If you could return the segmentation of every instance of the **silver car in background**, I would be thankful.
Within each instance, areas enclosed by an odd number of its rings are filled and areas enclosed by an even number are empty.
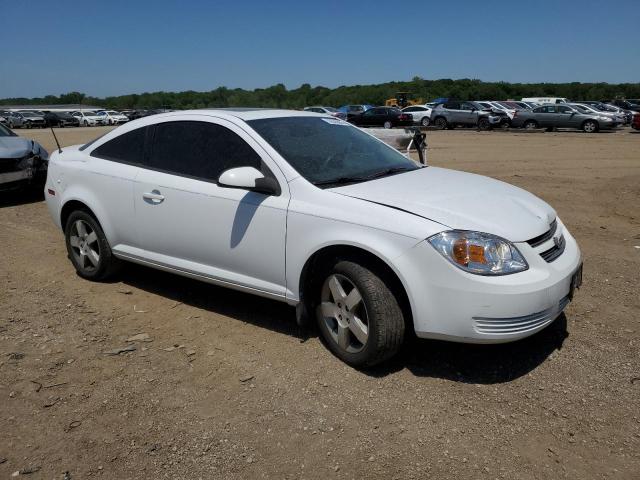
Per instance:
[[[579,129],[590,134],[602,130],[614,128],[618,123],[610,117],[600,114],[584,113],[573,107],[567,104],[546,104],[529,111],[519,112],[512,120],[512,127],[521,127],[527,129],[531,129],[544,128],[548,130],[552,130],[556,128],[566,128]]]
[[[607,116],[611,118],[619,125],[623,125],[627,123],[627,117],[622,113],[617,112],[601,111],[591,105],[585,104],[578,102],[567,104],[578,110],[582,113]]]

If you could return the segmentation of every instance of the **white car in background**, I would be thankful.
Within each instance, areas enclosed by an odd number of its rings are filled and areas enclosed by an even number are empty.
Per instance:
[[[425,105],[414,105],[412,106],[408,106],[402,109],[403,112],[411,114],[415,123],[423,126],[427,126],[430,124],[430,120],[432,111],[432,107]]]
[[[551,206],[524,190],[490,178],[447,169],[421,166],[357,127],[328,115],[284,110],[228,109],[173,112],[134,120],[85,145],[68,147],[51,155],[45,192],[47,205],[56,225],[63,230],[70,260],[80,276],[94,281],[106,278],[125,260],[295,305],[298,320],[314,317],[322,337],[333,353],[349,365],[368,367],[392,357],[400,348],[408,328],[421,337],[476,343],[510,342],[534,334],[554,321],[569,303],[582,278],[581,255],[577,243]]]
[[[99,111],[95,114],[104,120],[105,125],[116,125],[125,123],[129,121],[128,117],[119,112],[111,110],[102,110],[104,111]]]
[[[78,118],[81,126],[91,126],[106,125],[106,121],[104,116],[100,116],[95,113],[97,112],[89,111],[74,111],[69,113],[74,117]]]

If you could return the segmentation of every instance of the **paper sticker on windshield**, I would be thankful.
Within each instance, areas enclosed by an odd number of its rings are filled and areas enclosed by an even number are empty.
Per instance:
[[[334,125],[348,125],[348,123],[343,121],[339,119],[329,118],[324,118],[320,118],[327,123]]]

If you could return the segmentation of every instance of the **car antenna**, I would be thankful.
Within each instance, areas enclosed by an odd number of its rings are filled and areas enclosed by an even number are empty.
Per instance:
[[[60,146],[59,142],[55,133],[53,129],[53,126],[50,127],[53,136],[57,145],[59,153],[62,153],[62,150]]]

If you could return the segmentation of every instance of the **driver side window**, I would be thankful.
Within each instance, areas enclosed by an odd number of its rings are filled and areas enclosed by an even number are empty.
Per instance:
[[[236,134],[227,128],[214,123],[194,121],[176,121],[157,124],[155,128],[150,156],[145,165],[152,169],[212,182],[216,182],[222,172],[231,168],[249,166],[261,170],[262,160],[255,150]]]

